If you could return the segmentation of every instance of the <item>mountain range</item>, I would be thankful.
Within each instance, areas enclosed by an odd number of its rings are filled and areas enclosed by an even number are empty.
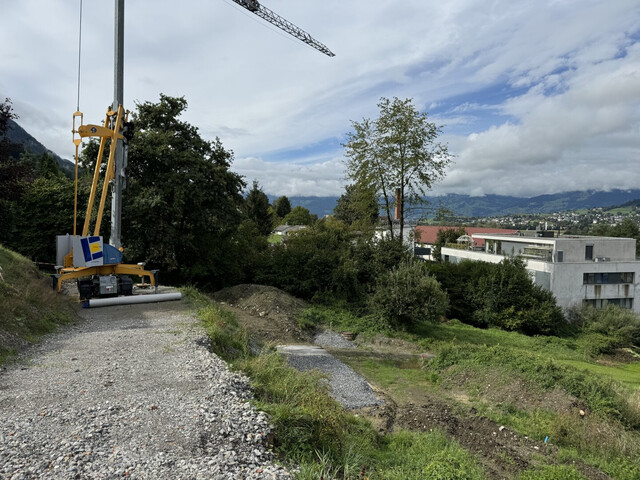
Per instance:
[[[524,214],[547,213],[601,207],[610,207],[620,205],[640,199],[640,189],[623,190],[616,189],[608,191],[574,191],[528,197],[521,197],[498,195],[473,196],[458,194],[451,194],[426,198],[434,210],[439,207],[447,208],[457,216],[474,217],[502,216],[512,214]],[[52,155],[62,170],[68,173],[73,171],[74,163],[62,158],[44,146],[13,120],[9,120],[9,125],[6,136],[9,141],[22,147],[20,152],[30,152],[38,155],[45,153]],[[310,196],[289,196],[291,206],[302,206],[320,217],[332,214],[339,196],[314,197]],[[278,196],[269,194],[269,198],[272,203]]]
[[[511,214],[529,214],[548,213],[602,207],[611,207],[620,205],[640,199],[640,189],[623,190],[617,189],[607,191],[575,191],[541,195],[532,197],[521,197],[498,195],[472,196],[459,194],[425,197],[434,209],[441,207],[448,208],[455,216],[476,217],[504,216]],[[302,206],[321,217],[332,213],[339,197],[335,196],[318,197],[292,196],[288,198],[292,206]],[[269,195],[270,201],[275,200],[276,196]]]

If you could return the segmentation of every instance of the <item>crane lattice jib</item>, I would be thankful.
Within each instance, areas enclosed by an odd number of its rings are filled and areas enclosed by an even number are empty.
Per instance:
[[[255,0],[232,0],[237,4],[243,7],[295,37],[321,52],[331,57],[336,56],[327,47],[313,38],[306,32],[259,3]]]

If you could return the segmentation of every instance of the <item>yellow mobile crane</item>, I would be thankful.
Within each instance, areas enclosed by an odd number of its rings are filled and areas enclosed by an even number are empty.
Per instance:
[[[80,298],[88,300],[95,296],[131,296],[133,283],[129,275],[149,278],[149,285],[157,287],[157,270],[145,270],[142,265],[122,264],[123,250],[120,242],[121,200],[126,162],[127,145],[133,134],[133,124],[128,121],[129,112],[123,109],[124,37],[124,0],[115,0],[115,9],[114,102],[108,109],[103,125],[83,125],[83,115],[79,110],[79,96],[80,64],[78,68],[78,105],[73,117],[73,141],[76,153],[74,216],[73,235],[57,236],[57,272],[53,277],[53,288],[60,292],[63,282],[76,279]],[[92,186],[81,236],[76,234],[77,213],[78,149],[85,137],[100,137],[100,146],[94,172]],[[260,4],[257,0],[234,0],[232,1],[328,56],[333,57],[333,52],[304,31]],[[109,157],[106,165],[101,196],[93,235],[88,234],[107,141],[110,141]],[[109,184],[112,192],[111,235],[109,243],[105,243],[100,231]],[[148,301],[159,301],[158,295],[147,295]],[[82,22],[82,0],[80,0],[80,29]],[[117,303],[141,303],[131,300]],[[88,301],[84,306],[90,306]]]

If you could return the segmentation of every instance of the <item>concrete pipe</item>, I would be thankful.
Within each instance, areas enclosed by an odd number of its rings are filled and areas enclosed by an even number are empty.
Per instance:
[[[91,308],[108,306],[159,302],[166,301],[180,300],[183,294],[179,293],[148,294],[144,295],[137,295],[117,297],[96,299],[91,299],[83,303],[83,308]]]

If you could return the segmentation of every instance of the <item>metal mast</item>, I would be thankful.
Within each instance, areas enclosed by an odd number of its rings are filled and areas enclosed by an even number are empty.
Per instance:
[[[336,56],[326,46],[313,38],[306,32],[262,5],[256,0],[232,0],[237,4],[250,11],[267,21],[321,52],[331,57]]]
[[[115,174],[112,186],[111,236],[109,242],[113,246],[117,248],[121,247],[121,222],[122,192],[124,180],[124,167],[126,166],[125,149],[122,140],[118,139],[115,154]],[[124,105],[123,91],[124,81],[124,0],[115,0],[115,30],[114,61],[114,99],[112,107],[113,112],[118,110],[119,105]]]
[[[124,186],[127,151],[122,141],[118,139],[115,156],[115,174],[112,187],[111,235],[109,243],[118,249],[121,245],[121,225],[122,191]],[[317,50],[331,57],[335,56],[327,47],[313,38],[306,32],[262,5],[256,0],[232,0],[236,3]],[[119,106],[124,104],[123,86],[124,82],[124,0],[115,0],[115,34],[114,57],[114,98],[112,110],[116,112]]]

